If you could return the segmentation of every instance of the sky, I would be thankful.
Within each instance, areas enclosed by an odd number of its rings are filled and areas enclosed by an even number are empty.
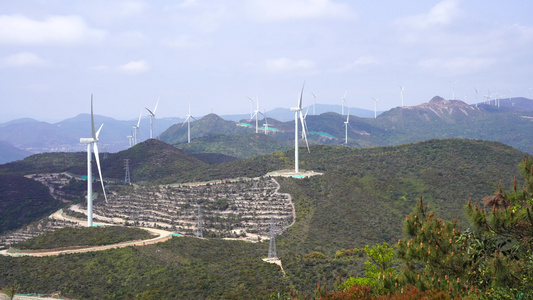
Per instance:
[[[374,110],[374,98],[378,99],[377,110],[384,111],[402,105],[400,86],[404,87],[403,96],[404,106],[419,105],[438,95],[446,99],[459,99],[469,103],[481,102],[488,93],[498,92],[502,98],[521,96],[533,99],[533,1],[515,0],[501,1],[462,0],[362,1],[326,0],[189,0],[121,1],[30,0],[26,1],[1,1],[0,6],[0,122],[27,117],[52,123],[90,111],[90,96],[94,94],[94,113],[122,120],[137,119],[141,110],[147,115],[146,107],[153,109],[159,100],[156,117],[186,117],[189,103],[192,115],[199,116],[213,112],[220,115],[250,113],[250,98],[259,99],[259,111],[295,106],[305,81],[303,104],[319,103],[340,105],[344,94],[347,106]]]

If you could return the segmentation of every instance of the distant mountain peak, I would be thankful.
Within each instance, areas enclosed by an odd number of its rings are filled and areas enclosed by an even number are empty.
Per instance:
[[[428,103],[424,103],[417,106],[420,107],[431,107],[454,106],[471,107],[470,105],[460,100],[447,100],[439,96],[435,96]]]

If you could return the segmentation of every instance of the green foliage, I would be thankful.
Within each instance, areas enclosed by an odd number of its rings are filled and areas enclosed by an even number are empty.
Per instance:
[[[17,283],[21,293],[37,292],[42,293],[50,293],[61,291],[62,297],[80,299],[260,299],[265,299],[274,292],[288,293],[290,289],[280,270],[279,266],[261,261],[267,254],[268,244],[218,240],[206,240],[184,237],[178,237],[163,243],[140,247],[131,247],[102,251],[42,258],[32,257],[12,257],[0,256],[0,286],[7,287]]]
[[[375,245],[370,247],[366,244],[364,251],[373,262],[365,261],[365,273],[367,277],[376,279],[382,274],[387,273],[391,274],[395,274],[396,272],[394,268],[392,268],[392,261],[394,250],[385,242],[381,245]]]
[[[28,178],[18,175],[0,175],[0,233],[18,228],[44,216],[60,208],[63,204],[59,201],[55,200],[50,194],[48,188],[40,183]]]
[[[312,252],[304,256],[305,258],[318,259],[324,259],[325,257],[325,255],[323,253],[319,252]]]
[[[151,237],[150,233],[145,230],[136,228],[130,228],[118,226],[110,226],[108,227],[81,227],[77,228],[67,227],[56,230],[13,245],[14,248],[35,250],[36,249],[48,249],[78,246],[89,246],[115,244],[127,241],[147,239]]]
[[[254,133],[224,134],[214,134],[196,139],[190,143],[182,143],[175,145],[177,148],[181,149],[190,154],[203,153],[218,153],[241,159],[245,159],[267,154],[277,151],[290,149],[292,145],[287,142],[278,140],[270,135],[258,134]]]
[[[367,286],[371,288],[372,289],[378,288],[378,280],[374,279],[375,278],[363,277],[349,277],[345,282],[338,286],[339,291],[348,291],[354,286]]]

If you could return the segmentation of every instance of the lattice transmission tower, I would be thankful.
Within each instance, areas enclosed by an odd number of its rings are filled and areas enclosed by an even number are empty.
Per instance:
[[[125,177],[124,182],[127,184],[131,184],[130,172],[129,165],[129,159],[124,159],[125,163]]]

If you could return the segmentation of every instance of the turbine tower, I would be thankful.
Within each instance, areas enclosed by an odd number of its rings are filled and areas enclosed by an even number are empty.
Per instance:
[[[296,107],[291,107],[290,110],[295,112],[295,173],[299,173],[298,140],[298,119],[299,117],[302,125],[302,133],[305,139],[308,151],[309,152],[310,152],[307,139],[306,137],[304,119],[302,113],[302,102],[303,92],[305,84],[305,82],[304,82],[300,96],[298,102],[298,106]]]
[[[138,125],[132,125],[133,133],[133,145],[136,145],[138,143],[139,135],[140,137],[139,128],[142,115],[142,109],[141,109],[139,117],[137,124]]]
[[[451,82],[452,86],[452,100],[455,100],[455,86],[457,82],[457,80]]]
[[[313,107],[313,115],[316,115],[316,113],[315,109],[317,96],[313,93],[312,94],[314,98]],[[318,91],[317,94],[319,93]]]
[[[196,120],[193,116],[192,118],[190,106],[190,100],[189,103],[189,112],[187,116],[186,115],[186,119],[182,125],[182,128],[186,122],[188,125],[188,143],[190,143],[190,122],[191,118],[195,120]]]
[[[266,118],[264,114],[259,111],[259,105],[258,96],[256,96],[256,109],[254,113],[251,118],[252,120],[255,116],[256,126],[256,133],[258,133],[259,129],[258,124],[258,120],[259,114],[263,115]]]
[[[153,138],[153,130],[155,118],[156,115],[155,115],[157,108],[159,100],[159,96],[158,99],[156,103],[156,105],[153,111],[145,107],[145,109],[149,112],[150,120],[150,138]]]
[[[91,93],[91,138],[80,138],[80,143],[87,144],[87,212],[88,222],[87,226],[90,227],[93,225],[93,207],[92,203],[93,199],[92,178],[92,153],[94,149],[95,156],[101,184],[105,200],[107,203],[107,198],[101,171],[98,148],[97,143],[99,141],[98,137],[103,125],[103,123],[95,133],[93,110],[93,96]]]
[[[379,99],[380,98],[376,98],[372,97],[372,98],[374,102],[374,108],[375,114],[375,118],[377,118],[377,103]]]
[[[265,133],[266,136],[268,134],[268,130],[269,126],[267,116],[266,118],[266,114],[264,115],[265,117],[265,123],[263,125]]]
[[[352,127],[349,124],[349,119],[350,113],[348,109],[348,113],[346,121],[344,122],[345,130],[345,144],[349,143],[348,142],[348,126]]]
[[[343,97],[342,96],[342,101],[341,106],[342,104],[342,109],[341,111],[343,116],[344,114],[344,107],[346,104],[345,98],[347,93],[347,91],[345,91],[345,93]]]
[[[404,105],[404,101],[403,92],[405,87],[404,86],[400,86],[401,94],[401,106],[403,109]]]

